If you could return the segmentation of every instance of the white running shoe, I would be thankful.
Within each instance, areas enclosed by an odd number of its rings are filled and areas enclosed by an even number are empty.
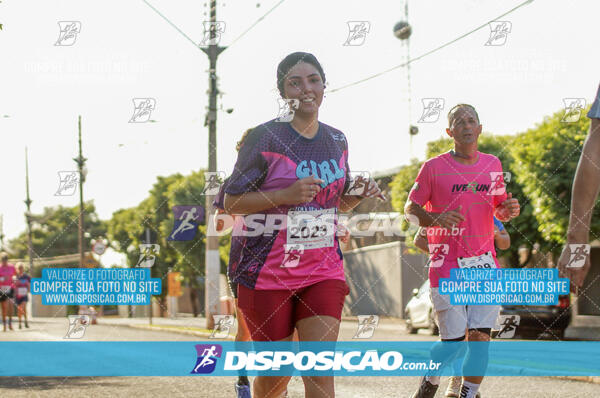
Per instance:
[[[448,398],[458,398],[460,397],[460,393],[462,378],[459,376],[451,376],[449,379],[449,383],[445,393],[445,397]]]
[[[461,376],[451,376],[449,379],[449,383],[445,393],[445,398],[460,398],[460,392],[461,388],[462,378]],[[476,395],[476,398],[481,398],[481,395],[479,391],[478,391]]]

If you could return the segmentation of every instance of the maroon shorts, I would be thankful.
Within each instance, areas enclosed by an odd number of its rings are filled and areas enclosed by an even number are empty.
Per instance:
[[[299,320],[313,316],[330,316],[340,320],[345,297],[349,293],[349,289],[344,280],[325,280],[315,284],[294,290],[256,290],[250,289],[239,283],[238,288],[238,304],[243,313],[253,341],[279,341],[293,334],[295,325]]]

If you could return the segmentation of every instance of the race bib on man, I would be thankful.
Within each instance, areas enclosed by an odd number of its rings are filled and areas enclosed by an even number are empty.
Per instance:
[[[23,297],[27,296],[28,290],[26,287],[19,287],[17,290],[17,296],[19,297]]]
[[[329,247],[333,247],[334,243],[335,227],[335,220],[336,212],[334,208],[328,209],[305,211],[288,211],[287,238],[287,245],[302,245],[304,250]]]
[[[458,264],[460,268],[496,268],[495,262],[492,253],[489,251],[481,255],[472,257],[465,258],[459,257],[457,258]]]
[[[11,289],[11,286],[0,286],[0,292],[5,293],[9,293]]]

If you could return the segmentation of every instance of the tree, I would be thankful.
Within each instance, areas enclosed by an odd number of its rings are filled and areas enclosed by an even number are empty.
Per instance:
[[[197,283],[196,276],[204,275],[205,263],[205,251],[207,223],[207,212],[205,208],[205,197],[202,193],[204,189],[205,182],[204,177],[204,171],[201,170],[185,177],[177,184],[172,184],[169,188],[169,205],[172,207],[178,205],[200,205],[204,210],[204,219],[199,227],[198,234],[196,238],[192,241],[186,242],[180,242],[172,241],[173,248],[177,250],[179,255],[175,264],[175,268],[183,273],[186,278],[186,282],[193,284]],[[226,272],[226,268],[228,261],[228,250],[226,256],[221,255],[221,273]],[[175,221],[171,217],[162,227],[170,232]],[[229,239],[226,235],[220,238],[220,247],[228,244]]]
[[[546,118],[539,124],[516,137],[512,150],[515,161],[514,166],[516,180],[523,188],[524,194],[531,199],[532,211],[539,232],[546,244],[541,248],[552,252],[556,255],[560,254],[561,246],[565,243],[570,209],[572,183],[584,140],[589,129],[590,120],[584,116],[574,123],[561,123],[565,111],[559,111]],[[597,207],[592,215],[591,236],[597,236],[600,232],[600,211]]]
[[[392,206],[395,210],[403,213],[405,204],[408,198],[408,194],[414,183],[420,169],[423,163],[414,158],[411,160],[409,165],[403,166],[390,183],[391,191],[391,196]]]
[[[57,206],[57,207],[45,207],[42,214],[32,214],[32,245],[34,258],[41,257],[50,257],[78,253],[78,228],[79,206],[69,207]],[[85,230],[94,238],[106,236],[106,223],[98,219],[93,201],[85,202],[84,222]],[[11,254],[20,258],[25,258],[28,254],[28,242],[27,231],[24,231],[9,242]],[[84,238],[84,250],[89,252],[90,248],[89,240]]]
[[[135,236],[134,242],[137,248],[143,241],[141,238],[143,231],[148,227],[157,237],[156,243],[160,245],[160,251],[151,270],[151,276],[157,278],[161,278],[163,282],[163,288],[161,293],[158,298],[160,306],[160,313],[162,317],[166,308],[166,302],[165,302],[167,291],[166,285],[168,272],[174,267],[178,260],[178,253],[168,240],[171,230],[167,225],[171,221],[170,225],[172,228],[172,210],[169,202],[170,198],[170,193],[169,188],[173,185],[180,184],[184,178],[181,174],[177,173],[166,177],[161,176],[157,177],[157,181],[153,186],[149,193],[149,197],[140,203],[138,210],[140,216],[139,225],[140,234]]]
[[[112,217],[107,223],[107,234],[112,246],[115,250],[124,254],[127,256],[127,264],[134,266],[137,262],[139,258],[139,251],[138,246],[140,241],[139,237],[143,234],[144,230],[143,225],[143,218],[144,214],[141,210],[144,206],[140,205],[134,208],[122,209],[114,212]]]
[[[199,226],[197,233],[194,239],[190,241],[172,241],[168,240],[175,222],[172,211],[174,205],[200,205],[204,211],[205,198],[203,194],[204,186],[204,172],[201,170],[186,176],[175,174],[165,177],[160,176],[149,192],[149,196],[136,207],[117,211],[109,222],[109,236],[117,250],[127,254],[130,266],[136,265],[139,255],[139,245],[142,241],[141,237],[146,228],[150,228],[156,238],[156,243],[160,245],[160,251],[151,270],[152,277],[157,277],[166,281],[166,276],[169,271],[181,272],[184,283],[191,287],[193,307],[196,313],[195,295],[200,287],[198,277],[205,275],[206,218]],[[229,236],[222,236],[220,242],[221,272],[225,272],[227,266],[230,240]],[[164,300],[167,291],[165,287],[159,298],[161,305],[161,312],[166,308]]]

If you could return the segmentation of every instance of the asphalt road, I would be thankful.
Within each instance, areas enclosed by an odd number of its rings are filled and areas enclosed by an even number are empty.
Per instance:
[[[0,377],[0,397],[142,397],[235,397],[233,388],[234,378],[226,377],[188,377]],[[595,397],[600,396],[600,385],[549,377],[486,377],[481,389],[483,397],[527,397],[540,398]],[[362,398],[409,397],[418,385],[418,377],[337,377],[336,382],[336,397]],[[172,332],[137,329],[122,325],[89,325],[83,340],[93,341],[200,341],[200,337]],[[62,341],[69,324],[65,318],[33,321],[30,328],[0,334],[0,341]],[[400,323],[382,321],[373,338],[377,340],[401,340],[405,341],[432,340],[437,338],[423,333],[415,335],[407,334]],[[288,387],[290,398],[303,398],[302,378],[294,377]],[[339,337],[344,340],[351,339],[356,330],[356,322],[344,322]],[[437,397],[442,397],[447,383],[444,379]],[[10,359],[4,358],[1,366],[9,366]],[[44,358],[32,358],[33,362]]]

